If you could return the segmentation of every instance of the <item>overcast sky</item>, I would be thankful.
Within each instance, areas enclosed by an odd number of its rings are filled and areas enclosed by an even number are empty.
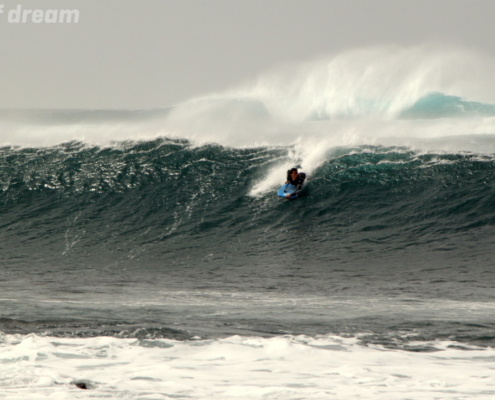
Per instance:
[[[279,64],[302,61],[352,48],[382,44],[415,45],[433,42],[476,49],[495,55],[495,0],[38,0],[22,1],[0,0],[4,7],[0,17],[0,108],[127,108],[136,109],[161,107],[178,103],[194,96],[223,90],[241,83]],[[48,10],[79,10],[78,23],[46,23]],[[33,23],[31,12],[24,23],[9,22],[9,12],[20,5],[22,10],[42,10],[35,17],[43,22]]]

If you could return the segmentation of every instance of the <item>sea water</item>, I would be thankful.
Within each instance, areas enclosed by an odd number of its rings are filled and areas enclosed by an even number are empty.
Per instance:
[[[0,242],[1,250],[0,287],[0,399],[82,399],[86,398],[181,399],[495,399],[495,334],[494,255],[495,231],[495,102],[493,59],[459,50],[422,47],[405,49],[389,47],[351,51],[299,65],[274,70],[231,91],[202,97],[168,108],[141,111],[59,110],[0,110],[0,187]],[[294,202],[276,197],[276,191],[292,166],[309,174],[302,196]]]

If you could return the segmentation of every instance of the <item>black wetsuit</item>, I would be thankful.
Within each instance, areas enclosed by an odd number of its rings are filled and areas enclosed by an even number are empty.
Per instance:
[[[294,181],[291,177],[291,173],[290,175],[291,170],[288,170],[287,175],[287,179],[289,183],[295,186],[296,186],[296,190],[293,194],[293,195],[297,195],[300,191],[302,188],[304,181],[306,177],[306,174],[301,172],[302,173],[299,173],[297,178]]]

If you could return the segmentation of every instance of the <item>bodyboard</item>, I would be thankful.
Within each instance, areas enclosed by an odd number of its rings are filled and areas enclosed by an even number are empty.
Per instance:
[[[297,189],[296,186],[293,185],[289,183],[282,185],[278,191],[278,196],[283,197],[285,198],[287,194],[295,193]],[[295,194],[288,199],[293,199],[297,198],[298,195],[296,194]]]

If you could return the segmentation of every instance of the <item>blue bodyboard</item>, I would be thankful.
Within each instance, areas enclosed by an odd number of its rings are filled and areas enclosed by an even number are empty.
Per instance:
[[[296,186],[293,185],[289,183],[282,185],[278,191],[278,196],[283,197],[285,198],[287,194],[294,193],[295,193],[297,189]],[[298,195],[296,194],[295,194],[288,199],[293,199],[297,198]]]

